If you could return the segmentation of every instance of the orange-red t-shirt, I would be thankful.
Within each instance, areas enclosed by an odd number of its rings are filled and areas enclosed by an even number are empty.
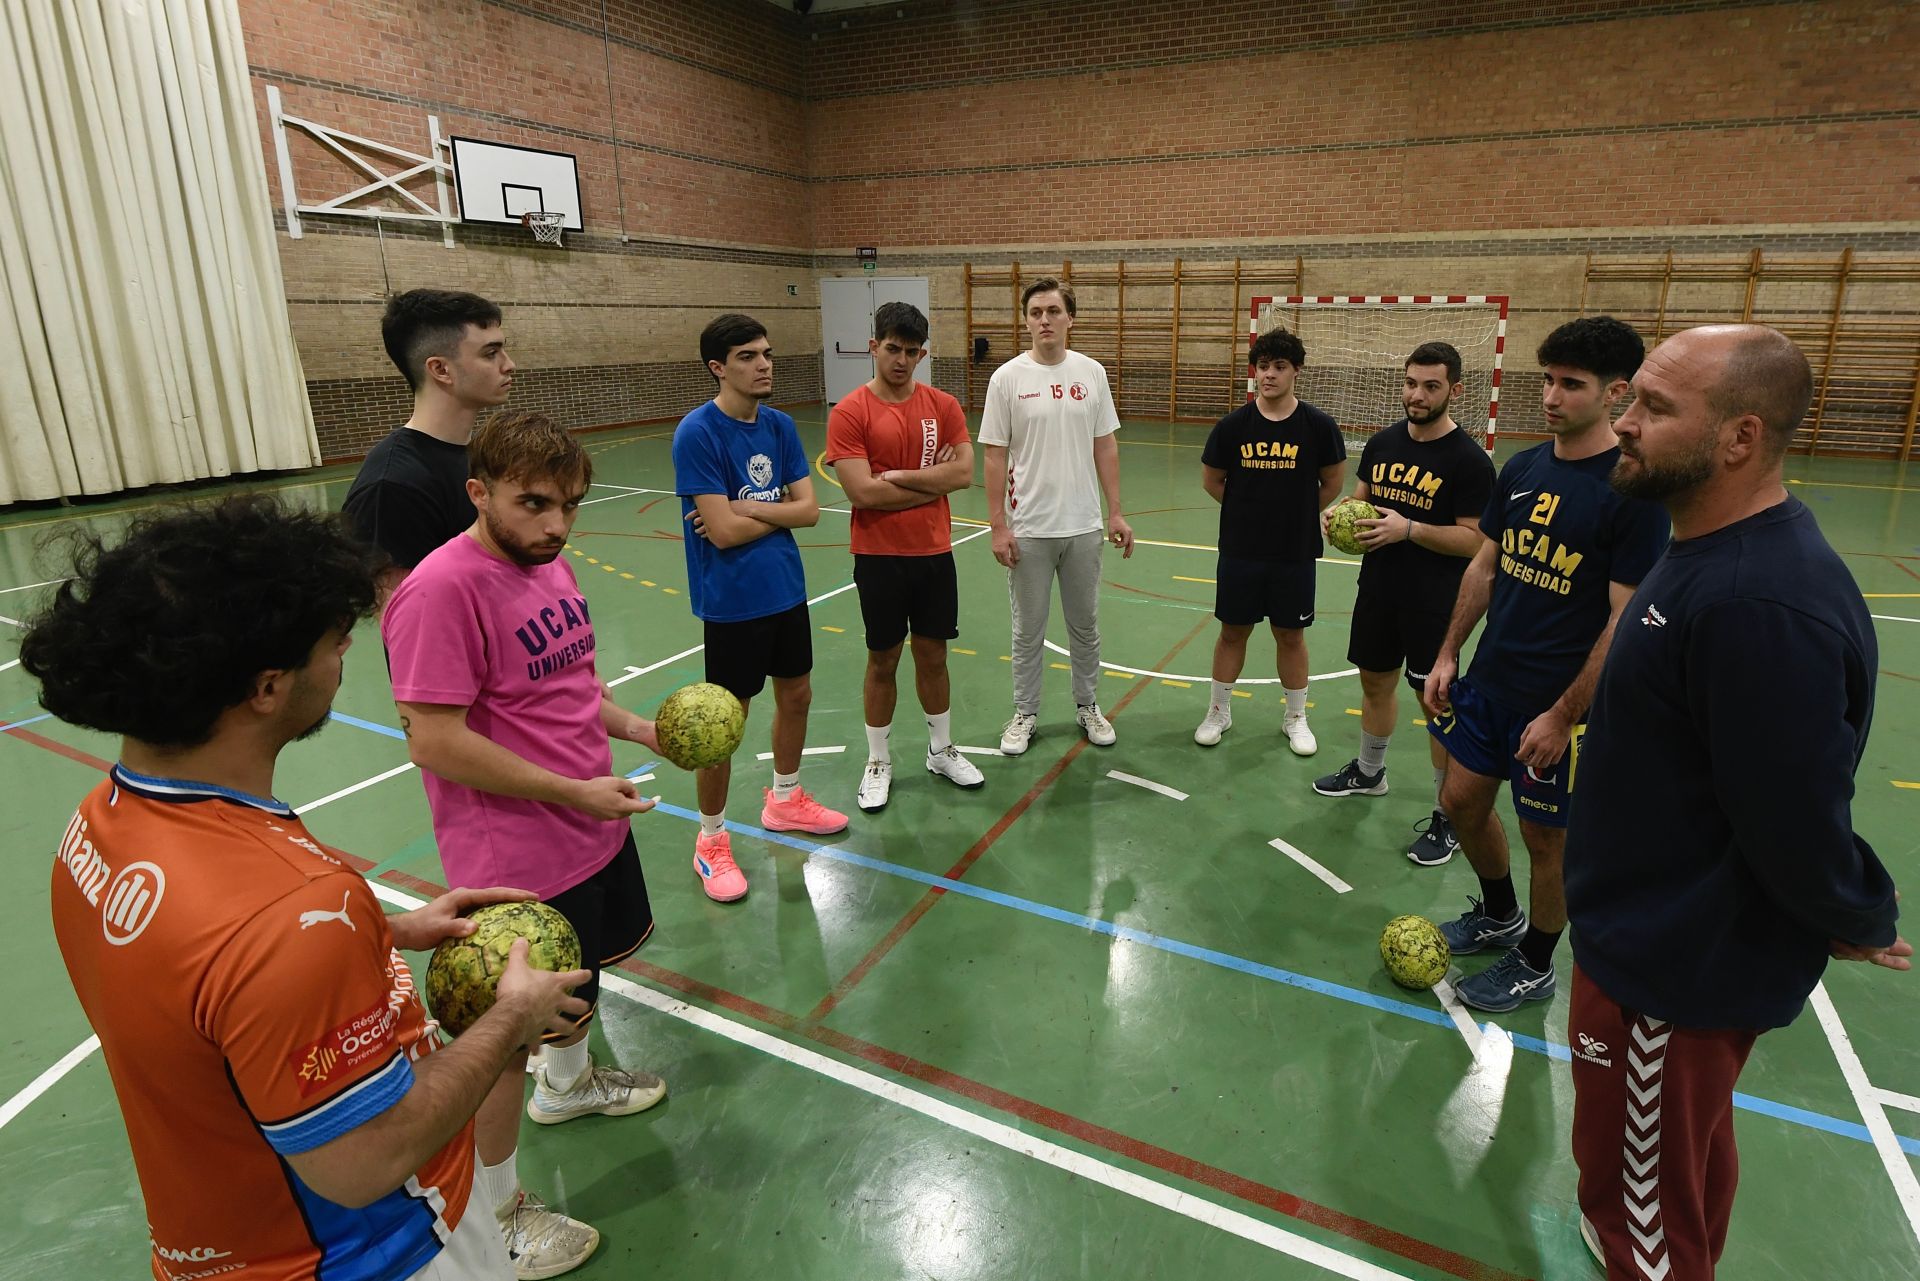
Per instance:
[[[317,1148],[394,1107],[414,1085],[413,1063],[439,1046],[413,981],[366,879],[312,838],[287,805],[205,784],[149,777],[119,767],[83,800],[60,844],[53,870],[52,911],[56,937],[77,994],[98,1036],[122,1111],[147,1209],[156,1279],[234,1275],[261,1281],[322,1277],[344,1281],[388,1281],[409,1276],[433,1260],[465,1211],[474,1179],[471,1122],[397,1189],[369,1205],[349,1210],[305,1187],[282,1158]]]
[[[864,384],[835,405],[830,414],[825,462],[832,463],[847,458],[866,458],[875,477],[888,470],[914,470],[933,466],[941,448],[971,441],[959,402],[950,394],[917,382],[908,400],[895,405],[880,399]],[[944,496],[932,502],[895,512],[853,508],[851,548],[856,555],[928,556],[952,550],[949,504]]]

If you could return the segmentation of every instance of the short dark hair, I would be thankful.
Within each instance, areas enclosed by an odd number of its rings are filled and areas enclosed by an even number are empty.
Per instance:
[[[471,293],[418,288],[389,298],[382,321],[382,337],[387,354],[406,380],[410,389],[417,392],[425,378],[425,362],[432,356],[452,357],[468,325],[484,328],[501,323],[501,308],[487,299]]]
[[[591,485],[592,465],[590,457],[575,437],[548,415],[536,411],[504,411],[493,415],[473,434],[468,449],[470,476],[490,487],[497,482],[550,480],[563,488],[575,481],[582,492]]]
[[[727,313],[716,317],[702,330],[699,341],[702,364],[710,371],[710,362],[719,361],[724,365],[731,351],[768,335],[765,326],[750,316],[738,313]]]
[[[1536,350],[1537,361],[1542,366],[1561,365],[1592,372],[1605,384],[1617,380],[1631,380],[1645,357],[1644,341],[1630,326],[1609,315],[1577,318],[1554,329]]]
[[[928,318],[916,307],[908,303],[896,301],[883,304],[874,313],[874,339],[881,340],[892,337],[921,346],[925,345],[929,330]]]
[[[1461,355],[1452,344],[1442,341],[1430,341],[1421,344],[1407,357],[1403,369],[1415,366],[1444,365],[1447,370],[1449,385],[1462,382],[1463,364]]]
[[[1306,362],[1306,353],[1304,345],[1298,336],[1283,327],[1276,327],[1259,335],[1250,345],[1248,356],[1248,365],[1256,365],[1263,359],[1270,361],[1285,360],[1292,364],[1296,369],[1303,368]]]
[[[1723,420],[1750,413],[1762,419],[1768,451],[1776,456],[1785,452],[1812,402],[1813,376],[1807,357],[1795,343],[1780,331],[1764,326],[1748,326],[1726,360],[1718,382],[1706,391],[1709,405]]]
[[[65,722],[168,748],[189,748],[207,742],[221,713],[245,701],[259,672],[304,668],[314,647],[332,628],[349,626],[373,612],[376,573],[386,565],[381,553],[358,540],[340,514],[291,508],[266,495],[244,495],[209,504],[175,506],[137,519],[112,547],[92,531],[69,536],[74,574],[27,624],[20,646],[20,665],[41,684],[40,705]]]
[[[1021,296],[1021,311],[1024,316],[1032,297],[1039,293],[1050,292],[1057,292],[1061,294],[1066,311],[1070,317],[1076,315],[1077,300],[1074,291],[1070,285],[1053,276],[1044,276],[1035,280],[1025,287]]]

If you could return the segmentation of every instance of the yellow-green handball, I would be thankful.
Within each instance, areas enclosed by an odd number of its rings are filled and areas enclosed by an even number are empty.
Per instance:
[[[691,771],[711,767],[729,758],[739,748],[744,732],[745,708],[731,692],[716,684],[701,682],[681,688],[668,696],[656,714],[656,729],[660,754],[680,769]]]
[[[567,918],[553,907],[533,900],[483,905],[467,915],[477,928],[471,936],[444,939],[433,953],[426,973],[427,1004],[445,1032],[458,1037],[491,1008],[497,998],[497,983],[505,969],[513,942],[520,937],[529,940],[528,963],[534,968],[559,973],[581,968],[581,948],[576,933]]]
[[[1417,915],[1402,915],[1388,922],[1382,933],[1379,946],[1381,956],[1389,976],[1399,985],[1410,990],[1429,990],[1447,975],[1451,959],[1450,949],[1439,929],[1432,921]]]
[[[1332,507],[1327,514],[1328,541],[1340,551],[1350,554],[1362,554],[1366,550],[1358,540],[1354,522],[1380,518],[1380,511],[1364,500],[1350,498]]]

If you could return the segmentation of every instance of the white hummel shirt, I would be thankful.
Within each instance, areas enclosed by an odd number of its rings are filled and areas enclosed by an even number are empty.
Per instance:
[[[978,439],[981,444],[1008,448],[1006,504],[1010,528],[1016,537],[1043,538],[1071,537],[1102,530],[1101,492],[1092,452],[1093,440],[1117,432],[1119,424],[1104,366],[1089,357],[1069,349],[1059,364],[1043,365],[1028,350],[1001,365],[991,377]]]

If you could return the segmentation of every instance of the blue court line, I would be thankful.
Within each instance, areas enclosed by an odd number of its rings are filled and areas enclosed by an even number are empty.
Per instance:
[[[49,719],[51,719],[53,714],[49,713],[42,714],[5,725],[0,727],[0,733]]]
[[[342,723],[386,736],[395,739],[403,739],[407,736],[402,730],[351,716],[334,710],[330,715],[330,720]]]
[[[1443,1012],[1122,925],[836,847],[729,821],[728,830],[812,855],[863,868],[1172,954],[1442,1028],[1451,1028],[1451,1021]],[[1873,1140],[1863,1124],[1735,1091],[1736,1108],[1872,1145]],[[1502,1028],[1516,1047],[1561,1062],[1572,1062],[1569,1047]],[[654,810],[698,823],[698,812],[660,801]],[[336,720],[396,736],[400,732],[335,714]],[[1920,1139],[1894,1136],[1907,1155],[1920,1156]],[[657,762],[633,771],[628,778],[657,767]]]

